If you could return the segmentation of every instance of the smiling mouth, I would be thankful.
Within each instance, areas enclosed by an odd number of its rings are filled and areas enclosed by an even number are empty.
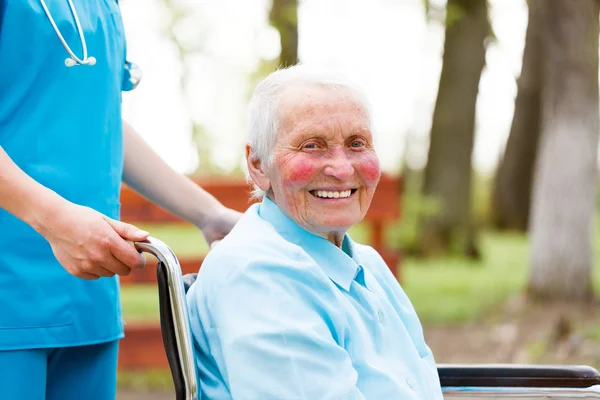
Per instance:
[[[321,190],[313,190],[309,191],[310,194],[318,198],[325,199],[342,199],[347,198],[354,194],[358,189],[348,189],[346,190],[337,191]]]

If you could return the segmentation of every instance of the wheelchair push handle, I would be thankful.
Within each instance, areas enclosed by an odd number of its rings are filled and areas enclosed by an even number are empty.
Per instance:
[[[175,382],[176,400],[198,400],[198,386],[196,377],[192,343],[181,268],[179,261],[173,252],[164,242],[150,236],[146,241],[133,243],[134,247],[141,253],[149,253],[158,259],[157,274],[159,285],[159,297],[161,304],[161,328],[166,351],[172,370],[177,369],[181,381]],[[174,332],[174,338],[164,338],[164,332]],[[175,343],[174,349],[169,348],[168,343]]]

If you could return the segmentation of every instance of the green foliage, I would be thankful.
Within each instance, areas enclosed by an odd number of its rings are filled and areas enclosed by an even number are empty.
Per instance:
[[[430,323],[456,323],[474,321],[484,312],[494,308],[512,295],[518,293],[524,286],[527,276],[528,250],[526,238],[520,235],[503,235],[485,232],[482,239],[484,259],[477,262],[456,258],[429,260],[406,259],[402,268],[402,286],[413,303],[422,321]]]
[[[393,248],[399,249],[406,254],[418,254],[419,237],[423,221],[440,213],[442,208],[442,201],[433,197],[424,196],[421,189],[422,181],[422,171],[410,170],[405,167],[404,189],[400,206],[402,211],[402,217],[400,221],[387,229],[386,238]],[[473,228],[478,230],[489,226],[491,216],[490,207],[493,185],[493,176],[483,175],[474,173],[472,179],[471,206]],[[456,250],[450,254],[464,254],[465,247],[472,232],[462,231],[457,231],[451,239],[451,247]]]
[[[422,221],[439,213],[441,209],[441,202],[435,198],[427,197],[416,191],[411,190],[406,192],[401,202],[402,218],[396,225],[390,227],[386,235],[389,242],[392,248],[396,248],[406,253],[413,253],[418,246],[419,234]]]
[[[423,171],[412,170],[405,166],[403,177],[404,175],[402,198],[398,206],[401,211],[401,219],[395,224],[390,225],[386,229],[386,240],[392,249],[398,249],[406,254],[411,254],[415,252],[418,247],[419,237],[422,221],[438,214],[441,210],[442,203],[436,198],[424,196],[422,192]]]
[[[212,145],[212,140],[210,135],[205,126],[193,118],[193,106],[189,98],[188,89],[192,73],[188,62],[191,57],[202,53],[205,47],[205,41],[208,35],[204,27],[206,25],[201,21],[197,21],[198,15],[193,16],[198,23],[194,25],[197,30],[193,40],[182,40],[181,35],[177,36],[178,28],[188,20],[193,14],[189,4],[173,0],[162,0],[165,19],[167,22],[164,27],[164,31],[163,35],[177,48],[178,57],[181,68],[181,75],[179,81],[179,89],[184,101],[187,113],[187,117],[191,127],[191,136],[196,148],[199,162],[195,172],[196,175],[206,175],[214,172],[214,162],[211,151]]]

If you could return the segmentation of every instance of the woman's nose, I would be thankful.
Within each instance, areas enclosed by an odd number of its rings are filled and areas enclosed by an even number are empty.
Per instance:
[[[345,180],[351,178],[354,174],[354,167],[351,161],[343,150],[334,150],[331,155],[324,170],[324,172],[326,175],[334,177],[340,180]]]

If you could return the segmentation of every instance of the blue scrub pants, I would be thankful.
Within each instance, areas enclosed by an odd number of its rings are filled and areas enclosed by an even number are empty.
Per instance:
[[[57,348],[4,351],[0,351],[0,397],[4,400],[114,400],[116,396],[116,378],[118,347],[118,341],[94,345]]]

